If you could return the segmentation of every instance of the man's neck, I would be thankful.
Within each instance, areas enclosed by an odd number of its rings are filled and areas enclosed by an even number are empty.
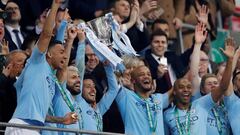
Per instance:
[[[13,29],[17,29],[21,26],[17,23],[7,23],[5,24],[13,28]]]
[[[119,22],[120,20],[121,24],[127,19],[124,17],[118,17],[120,18]]]
[[[190,106],[190,103],[184,104],[177,102],[176,106],[177,106],[178,109],[183,110],[188,110]]]
[[[97,105],[95,101],[94,103],[90,103],[90,106],[94,109],[98,108],[97,107]]]
[[[137,95],[139,95],[141,98],[146,99],[150,97],[150,92],[148,92],[136,91]]]
[[[49,65],[52,70],[55,70],[54,66],[52,65],[51,60],[47,58],[47,61]]]

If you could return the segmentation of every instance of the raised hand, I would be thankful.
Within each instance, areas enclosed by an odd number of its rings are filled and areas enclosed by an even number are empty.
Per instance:
[[[12,67],[13,69],[13,64],[8,64],[6,68],[5,66],[2,71],[3,74],[7,77],[9,77],[11,73]]]
[[[76,38],[77,34],[77,28],[75,27],[70,27],[67,32],[68,38],[70,40],[74,40]]]
[[[140,14],[142,15],[151,11],[152,11],[152,10],[157,8],[157,1],[155,0],[147,0],[143,2],[140,10]]]
[[[162,64],[159,64],[157,68],[157,74],[158,78],[162,77],[167,71],[167,66]]]
[[[132,24],[136,23],[137,20],[139,15],[139,9],[140,11],[139,6],[139,4],[137,0],[134,0],[134,2],[131,9],[130,20],[129,21],[134,23]]]
[[[220,49],[225,55],[225,56],[229,58],[233,58],[235,51],[234,41],[232,37],[231,38],[227,38],[225,41],[225,50],[221,48]]]
[[[180,29],[182,26],[182,20],[180,20],[180,19],[176,17],[173,19],[173,23],[175,27],[175,29]]]
[[[67,7],[64,12],[63,19],[68,21],[72,19],[71,18],[68,12],[68,11]]]
[[[83,29],[79,29],[77,32],[77,37],[78,35],[79,42],[84,42],[86,38],[85,33]]]
[[[198,20],[199,21],[205,24],[205,25],[208,24],[208,16],[209,10],[207,6],[206,5],[202,5],[200,8],[199,10],[198,8],[198,14],[196,16]]]
[[[201,45],[206,39],[207,37],[206,25],[201,22],[200,23],[199,22],[195,28],[195,44]]]
[[[153,10],[155,11],[150,12],[147,14],[147,18],[151,20],[155,20],[161,15],[160,12],[157,11],[157,10]]]
[[[9,44],[7,40],[3,39],[0,45],[1,47],[1,48],[0,52],[1,50],[0,55],[5,55],[9,54],[9,45],[8,47]]]
[[[39,18],[36,23],[37,26],[42,29],[44,24],[46,20],[46,19],[49,9],[48,8],[44,10],[39,17]]]

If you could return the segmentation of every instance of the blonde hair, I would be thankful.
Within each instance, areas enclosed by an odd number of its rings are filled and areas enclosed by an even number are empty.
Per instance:
[[[128,55],[124,55],[122,56],[123,62],[124,64],[127,69],[134,68],[144,65],[143,59],[142,61],[140,58],[139,58],[135,56]]]

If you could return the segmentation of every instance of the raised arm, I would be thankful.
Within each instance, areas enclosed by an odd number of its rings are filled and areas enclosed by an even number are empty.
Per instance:
[[[51,9],[46,19],[44,26],[43,25],[43,30],[40,35],[39,40],[37,44],[38,48],[40,51],[41,52],[45,52],[47,49],[53,33],[53,29],[55,24],[55,19],[57,12],[58,9],[60,5],[62,0],[53,0],[52,4]]]
[[[235,50],[233,44],[230,43],[232,42],[227,41],[225,44],[225,49],[224,51],[221,47],[222,52],[226,55],[227,59],[227,63],[226,68],[223,75],[222,79],[218,88],[214,89],[212,92],[212,97],[215,102],[219,101],[219,100],[227,90],[231,80],[232,71],[233,59],[234,54]]]
[[[190,58],[190,80],[192,80],[193,90],[193,94],[192,92],[193,96],[199,88],[200,84],[199,75],[199,70],[200,56],[200,52],[202,44],[206,39],[207,35],[206,29],[206,25],[203,23],[198,23],[195,29],[195,43],[193,52]]]
[[[128,22],[121,25],[120,28],[125,34],[134,24],[135,26],[135,24],[137,21],[139,14],[139,4],[137,0],[134,0],[133,7],[132,5],[131,11],[130,18]]]
[[[72,45],[74,40],[77,35],[77,29],[74,27],[72,27],[68,29],[67,33],[68,37],[67,41],[65,45],[65,50],[67,58],[64,64],[64,68],[59,70],[58,69],[57,75],[58,79],[62,84],[65,80],[66,82],[67,76],[67,67],[69,62],[70,56]]]
[[[103,96],[97,105],[99,108],[100,112],[102,115],[108,110],[112,103],[115,99],[118,93],[118,86],[116,76],[115,76],[113,68],[110,63],[106,64],[106,62],[104,62],[104,66],[106,73],[108,86],[108,90],[107,91]]]
[[[239,46],[235,53],[233,59],[232,73],[233,73],[236,67],[240,54],[240,48]],[[231,80],[228,88],[229,89],[225,92],[225,96],[229,96],[233,93],[234,85],[233,87],[233,83]],[[225,41],[227,42],[227,40],[231,40],[229,41],[228,42],[231,42],[229,43],[234,44],[234,42],[233,38],[230,38]]]
[[[85,40],[86,38],[84,30],[80,29],[81,30],[78,30],[77,36],[79,40],[77,51],[75,62],[76,62],[76,66],[78,69],[78,70],[80,77],[80,81],[82,82],[83,80],[85,69],[85,44],[86,44]],[[82,87],[82,83],[81,84],[81,89]]]

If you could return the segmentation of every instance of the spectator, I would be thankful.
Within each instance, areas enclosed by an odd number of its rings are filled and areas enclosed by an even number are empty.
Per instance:
[[[154,32],[153,31],[151,38],[151,42],[150,49],[146,51],[145,58],[149,65],[151,73],[154,79],[156,79],[157,89],[156,87],[157,92],[164,93],[170,89],[171,89],[173,82],[177,79],[175,78],[180,78],[184,76],[187,73],[188,69],[190,55],[192,54],[193,48],[189,49],[179,56],[174,52],[168,51],[167,52],[167,47],[168,43],[167,40],[167,36],[163,31],[159,30]]]
[[[5,37],[4,37],[9,43],[9,47],[10,51],[17,49],[21,49],[20,48],[24,40],[25,36],[25,35],[22,31],[20,25],[21,15],[19,7],[15,2],[11,1],[9,1],[6,5],[5,11],[10,12],[10,17],[8,17],[5,21]]]
[[[168,50],[170,50],[176,52],[177,52],[176,48],[177,44],[176,40],[173,40],[169,39],[170,34],[170,30],[169,25],[167,21],[163,19],[157,19],[153,22],[152,27],[152,32],[159,30],[161,30],[165,32],[168,38]]]
[[[185,4],[185,0],[157,0],[158,2],[159,7],[163,9],[164,12],[163,13],[159,18],[159,19],[163,19],[167,21],[169,25],[170,34],[169,39],[173,40],[173,41],[177,42],[177,34],[176,30],[182,27],[182,23],[184,15]],[[175,50],[181,50],[180,49],[179,44],[178,46],[174,46]],[[176,43],[175,45],[177,45]],[[177,51],[179,52],[181,51]]]
[[[140,52],[141,51],[149,45],[149,35],[147,30],[143,24],[140,19],[139,6],[137,0],[134,1],[132,9],[130,7],[130,3],[126,0],[116,0],[113,4],[111,9],[114,15],[118,15],[119,17],[119,18],[118,22],[121,24],[126,24],[130,22],[131,22],[131,25],[126,27],[124,31],[125,31],[131,42],[132,47],[134,48],[136,52]],[[130,13],[131,11],[131,15]],[[129,21],[128,19],[129,17]]]
[[[11,52],[6,56],[6,58],[4,68],[0,75],[0,118],[1,118],[0,121],[3,122],[8,122],[11,118],[13,114],[17,104],[17,99],[16,90],[14,86],[14,84],[16,81],[16,77],[18,77],[21,73],[24,67],[25,61],[27,57],[26,53],[24,51],[20,51],[16,50]]]

